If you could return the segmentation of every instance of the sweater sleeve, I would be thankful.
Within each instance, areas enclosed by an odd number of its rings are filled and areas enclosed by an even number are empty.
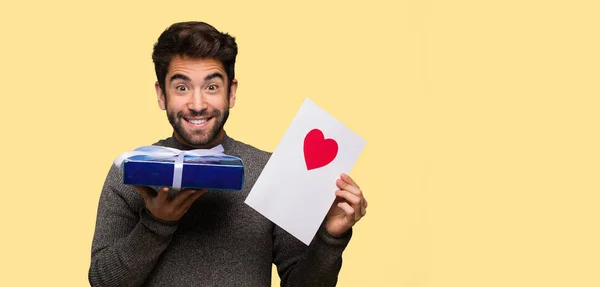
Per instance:
[[[352,228],[339,238],[327,233],[323,223],[309,246],[307,246],[276,225],[274,231],[274,260],[281,282],[281,286],[336,286],[338,277],[342,264],[342,254],[349,242],[352,236]]]
[[[101,192],[97,215],[95,231],[92,246],[91,261],[88,275],[88,279],[91,286],[140,286],[145,282],[163,251],[167,248],[173,234],[177,228],[177,223],[165,222],[155,218],[145,209],[143,198],[134,188],[122,184],[122,177],[117,167],[113,165],[109,172]]]

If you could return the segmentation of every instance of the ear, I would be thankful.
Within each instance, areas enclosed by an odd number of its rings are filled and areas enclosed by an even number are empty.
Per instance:
[[[156,95],[157,93],[158,104],[161,110],[165,110],[166,108],[166,98],[161,88],[158,81],[156,81],[155,85]]]
[[[229,108],[233,108],[235,104],[237,87],[238,87],[238,82],[235,78],[234,80],[233,78],[231,88],[230,87],[229,101]]]

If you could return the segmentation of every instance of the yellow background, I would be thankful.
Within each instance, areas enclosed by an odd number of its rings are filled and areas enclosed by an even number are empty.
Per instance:
[[[368,145],[351,173],[365,192],[370,204],[368,214],[355,228],[355,235],[345,253],[338,286],[600,286],[599,142],[600,6],[597,1],[416,1],[268,1],[170,1],[129,3],[125,1],[0,1],[0,76],[2,139],[0,270],[0,286],[86,286],[98,197],[111,161],[120,153],[171,135],[165,114],[157,108],[153,85],[155,79],[151,57],[152,46],[163,29],[175,21],[204,20],[237,37],[240,50],[237,67],[238,100],[226,128],[231,136],[265,150],[273,151],[305,96],[310,98],[365,139]]]

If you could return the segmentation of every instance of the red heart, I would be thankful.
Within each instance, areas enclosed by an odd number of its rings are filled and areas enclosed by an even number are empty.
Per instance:
[[[317,129],[313,129],[306,134],[304,141],[304,156],[306,164],[308,170],[319,168],[325,166],[334,160],[337,155],[338,149],[338,145],[336,141],[332,139],[325,139],[323,134],[321,130]]]

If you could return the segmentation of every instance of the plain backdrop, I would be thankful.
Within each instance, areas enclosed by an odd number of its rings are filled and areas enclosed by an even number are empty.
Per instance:
[[[338,286],[488,286],[600,286],[599,210],[599,128],[600,6],[597,1],[432,1],[173,1],[22,1],[0,0],[0,76],[2,139],[0,269],[0,286],[86,286],[98,199],[104,179],[113,159],[123,152],[170,136],[171,128],[164,113],[157,107],[151,58],[152,46],[164,28],[177,21],[202,20],[236,37],[239,45],[237,105],[233,108],[226,129],[231,137],[273,152],[303,100],[308,96],[368,142],[351,173],[369,200],[368,215],[355,226],[354,237],[345,252]],[[275,272],[273,286],[279,283]]]

